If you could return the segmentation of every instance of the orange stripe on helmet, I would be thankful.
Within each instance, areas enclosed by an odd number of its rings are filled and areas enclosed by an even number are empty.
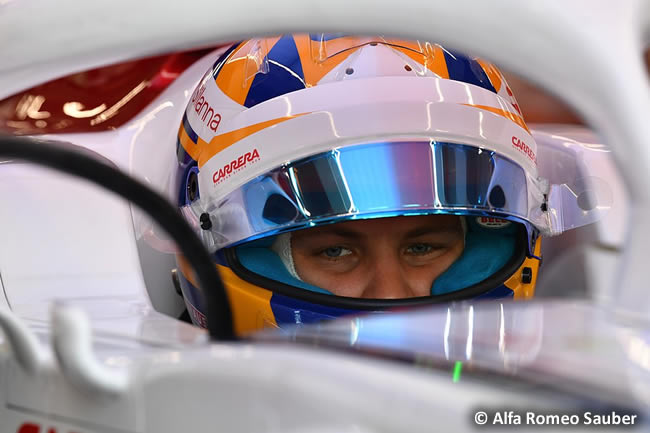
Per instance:
[[[525,123],[522,117],[519,116],[506,110],[501,109],[489,106],[482,105],[468,104],[461,104],[467,106],[477,108],[493,113],[506,118],[512,121],[524,129],[529,133],[531,132]]]
[[[294,39],[300,59],[306,87],[310,87],[314,86],[328,73],[350,56],[356,49],[350,49],[345,50],[332,57],[321,60],[321,56],[327,55],[327,53],[319,53],[320,42],[316,41],[312,41],[309,34],[300,34],[294,35]]]
[[[272,296],[272,292],[247,282],[238,277],[229,267],[214,264],[223,282],[233,314],[233,323],[236,334],[240,336],[267,327],[278,327],[270,304],[270,300]],[[184,278],[197,288],[200,286],[195,273],[191,266],[184,256],[180,254],[176,256],[179,269]]]
[[[503,284],[514,292],[514,299],[529,299],[533,297],[535,292],[536,281],[539,273],[540,261],[536,258],[527,257],[519,269]],[[524,283],[522,280],[522,270],[527,267],[532,271],[532,280],[528,283]],[[538,237],[534,249],[534,255],[541,258],[541,245],[542,239]]]
[[[244,42],[232,53],[230,57],[224,64],[219,72],[215,81],[217,85],[223,93],[239,104],[243,105],[256,75],[262,66],[261,62],[265,61],[267,55],[280,38],[280,36],[276,37],[257,40],[251,40]],[[252,42],[258,43],[261,45],[256,45]]]
[[[257,132],[280,123],[309,113],[301,113],[303,114],[292,115],[273,119],[251,125],[215,136],[203,147],[197,159],[199,168],[201,168],[210,158],[237,142]]]
[[[181,124],[178,135],[180,143],[187,153],[189,155],[196,160],[200,154],[202,146],[206,143],[199,137],[196,144],[194,143],[185,130],[183,124]]]
[[[375,37],[360,37],[348,36],[332,39],[323,44],[319,41],[313,41],[309,35],[295,35],[294,39],[300,56],[306,85],[309,87],[317,84],[323,77],[347,58],[358,49],[369,44],[376,43],[387,45],[402,53],[442,78],[448,79],[449,75],[443,50],[440,46],[427,42],[423,44],[418,41],[408,41],[396,39],[385,39],[379,36]],[[322,52],[325,46],[328,52]]]
[[[475,59],[480,65],[483,69],[487,75],[496,92],[499,92],[503,80],[500,73],[496,67],[492,64],[481,59]]]
[[[426,68],[440,77],[445,79],[449,79],[449,75],[443,49],[439,46],[427,42],[423,45],[418,42],[392,40],[388,42],[396,49],[405,54],[418,63],[426,67]]]
[[[233,322],[235,333],[240,336],[265,328],[278,326],[270,303],[273,293],[269,290],[263,288],[252,284],[242,279],[233,272],[230,268],[217,265],[218,270],[226,289],[233,313]]]

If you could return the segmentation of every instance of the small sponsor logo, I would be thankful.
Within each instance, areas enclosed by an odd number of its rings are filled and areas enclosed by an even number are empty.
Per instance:
[[[206,87],[205,83],[195,90],[192,96],[191,103],[194,111],[202,122],[215,133],[221,121],[221,115],[215,112],[213,108],[204,96],[204,94]]]
[[[537,160],[535,152],[522,140],[516,137],[517,136],[512,136],[512,139],[511,139],[513,147],[517,148],[521,152],[528,156],[528,157],[533,163],[537,164]]]
[[[221,182],[229,177],[233,174],[240,171],[250,164],[255,162],[260,159],[259,153],[256,148],[251,151],[241,155],[237,158],[225,165],[213,174],[213,182],[215,185]]]
[[[487,217],[477,217],[475,222],[481,226],[487,228],[498,229],[507,227],[512,223],[509,221],[497,218]]]
[[[203,328],[207,328],[208,327],[207,320],[206,316],[197,309],[191,303],[187,302],[186,301],[186,305],[190,305],[188,311],[192,318],[194,324],[198,326]]]

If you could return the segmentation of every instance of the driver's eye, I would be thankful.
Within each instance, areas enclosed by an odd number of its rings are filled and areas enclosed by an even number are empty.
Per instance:
[[[432,245],[424,243],[417,243],[408,247],[406,251],[410,254],[419,255],[423,255],[429,253],[435,249]]]
[[[330,247],[323,250],[322,253],[324,255],[328,258],[337,258],[349,255],[352,252],[348,249],[343,247]]]

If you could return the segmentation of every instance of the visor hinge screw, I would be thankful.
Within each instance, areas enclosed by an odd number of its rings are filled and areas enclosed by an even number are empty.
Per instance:
[[[524,267],[522,270],[521,279],[522,283],[526,284],[530,284],[532,281],[533,273],[532,268],[528,267]]]
[[[209,230],[212,228],[212,224],[209,213],[202,213],[200,216],[200,225],[203,230]]]

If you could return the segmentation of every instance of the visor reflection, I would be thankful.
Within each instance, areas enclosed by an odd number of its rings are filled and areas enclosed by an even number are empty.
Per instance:
[[[495,212],[506,218],[525,219],[528,212],[526,176],[524,170],[513,162],[493,152],[465,145],[424,141],[406,141],[402,142],[385,142],[350,146],[294,162],[258,177],[227,196],[214,211],[217,220],[225,220],[226,215],[239,215],[236,222],[231,219],[227,226],[216,227],[218,238],[223,241],[221,247],[275,233],[350,219],[437,213],[481,214],[489,211],[493,217]]]

